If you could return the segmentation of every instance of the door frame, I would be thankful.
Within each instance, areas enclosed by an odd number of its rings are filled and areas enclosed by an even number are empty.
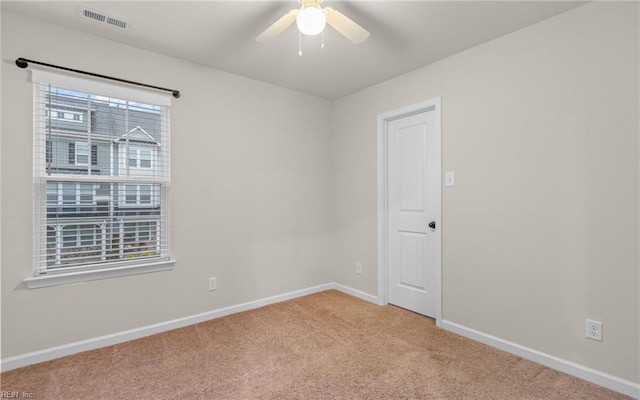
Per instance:
[[[377,196],[378,203],[377,207],[378,231],[378,305],[388,305],[388,199],[387,195],[388,189],[388,125],[390,121],[405,117],[422,112],[435,111],[437,157],[436,163],[438,170],[436,181],[436,223],[439,228],[436,231],[436,268],[435,303],[436,313],[435,319],[437,327],[441,327],[442,315],[442,230],[443,226],[442,217],[442,140],[441,117],[441,96],[432,99],[377,115],[377,183],[378,191]]]

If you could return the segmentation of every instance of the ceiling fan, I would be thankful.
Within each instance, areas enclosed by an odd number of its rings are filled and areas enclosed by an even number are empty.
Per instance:
[[[328,24],[350,41],[355,44],[363,43],[369,36],[369,32],[343,14],[331,7],[321,7],[322,0],[297,0],[301,5],[301,7],[289,11],[263,32],[255,40],[262,43],[268,41],[279,35],[295,21],[301,34],[310,35],[316,35],[323,32],[326,24]]]

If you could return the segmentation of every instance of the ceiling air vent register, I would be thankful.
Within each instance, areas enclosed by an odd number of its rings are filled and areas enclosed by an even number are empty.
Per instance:
[[[79,14],[82,18],[90,20],[93,22],[102,24],[110,26],[116,28],[124,30],[130,30],[131,23],[115,17],[109,16],[104,13],[86,8],[78,8]]]

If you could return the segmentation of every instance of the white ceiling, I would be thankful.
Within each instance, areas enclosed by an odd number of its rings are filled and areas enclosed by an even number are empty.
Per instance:
[[[303,38],[303,56],[298,56],[298,34],[295,24],[270,43],[257,43],[254,38],[291,8],[298,8],[298,1],[235,1],[42,1],[2,1],[2,10],[21,13],[84,32],[213,67],[222,70],[289,88],[331,100],[339,98],[540,21],[584,4],[574,1],[324,1],[323,6],[331,5],[367,29],[372,34],[365,43],[354,46],[330,27],[325,30],[325,48],[321,49],[319,36]],[[80,5],[131,22],[131,30],[123,31],[78,17],[77,9]]]

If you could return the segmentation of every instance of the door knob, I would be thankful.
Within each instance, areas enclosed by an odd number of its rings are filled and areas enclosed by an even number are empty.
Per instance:
[[[434,221],[432,221],[428,224],[429,228],[434,229],[436,228],[436,222]]]

